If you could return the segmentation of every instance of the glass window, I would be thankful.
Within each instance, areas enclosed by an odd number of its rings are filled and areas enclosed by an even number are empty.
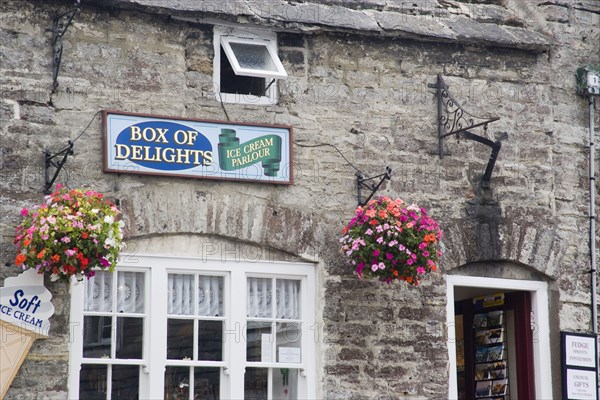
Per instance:
[[[101,272],[83,283],[72,285],[73,328],[82,332],[74,331],[70,365],[69,398],[114,400],[119,399],[167,399],[171,400],[218,399],[295,399],[314,398],[315,341],[305,336],[315,331],[314,314],[314,289],[309,283],[314,277],[314,267],[310,265],[237,263],[231,266],[203,261],[199,270],[197,260],[138,257],[146,266],[130,265],[118,266],[115,273]],[[276,273],[287,267],[286,276]]]
[[[247,288],[246,359],[247,363],[244,390],[244,398],[269,399],[283,398],[288,399],[298,399],[298,372],[302,365],[302,323],[301,306],[302,300],[301,281],[294,279],[278,279],[258,277],[248,277],[247,282]]]
[[[145,272],[123,272],[111,273],[103,271],[97,273],[85,283],[82,350],[83,362],[79,376],[79,398],[94,399],[130,399],[139,397],[139,380],[140,368],[144,359],[144,326],[147,316],[145,312]]]
[[[213,77],[216,99],[223,103],[262,104],[276,104],[278,95],[277,88],[277,80],[287,79],[287,74],[277,54],[277,38],[276,33],[226,27],[214,27],[214,48],[215,56],[213,62],[214,73]]]

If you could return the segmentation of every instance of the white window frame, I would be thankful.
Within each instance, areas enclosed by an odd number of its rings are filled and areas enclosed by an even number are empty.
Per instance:
[[[140,376],[140,398],[161,399],[164,394],[164,373],[166,364],[171,364],[173,360],[167,360],[166,349],[167,322],[166,282],[169,273],[188,273],[226,276],[224,287],[226,292],[223,361],[204,362],[221,368],[221,399],[235,398],[244,399],[244,373],[246,365],[246,343],[243,339],[245,335],[247,278],[261,276],[278,279],[299,279],[302,286],[302,363],[290,367],[300,369],[298,399],[316,399],[316,346],[315,329],[316,305],[315,301],[316,285],[315,264],[260,261],[256,262],[224,262],[220,260],[208,260],[204,258],[143,255],[124,256],[115,271],[146,272],[147,291],[145,311],[147,315],[144,327],[144,351]],[[75,399],[79,398],[79,374],[81,364],[88,364],[83,357],[83,331],[84,283],[71,281],[71,337],[69,349],[69,368],[68,391],[69,398]],[[270,367],[281,368],[281,363],[271,363]],[[244,304],[238,307],[241,293]]]
[[[277,84],[279,79],[287,79],[287,74],[277,54],[277,34],[273,32],[235,27],[231,27],[215,26],[213,40],[214,51],[213,68],[213,83],[215,92],[216,100],[225,103],[230,103],[264,105],[269,105],[276,104],[278,100],[278,95]],[[247,94],[226,93],[221,91],[221,47],[222,47],[236,75],[265,78],[268,88],[263,96],[258,96]],[[236,43],[260,45],[264,45],[268,51],[277,69],[277,72],[241,68],[234,53],[231,48],[230,43]]]
[[[454,275],[446,275],[447,293],[447,340],[449,360],[449,400],[458,399],[457,370],[455,330],[455,322],[454,293],[455,287],[469,287],[487,289],[510,290],[528,291],[531,295],[531,310],[533,314],[532,323],[537,328],[533,333],[533,357],[535,390],[536,398],[543,399],[551,399],[553,394],[552,389],[552,383],[549,333],[548,286],[546,282],[466,276]]]

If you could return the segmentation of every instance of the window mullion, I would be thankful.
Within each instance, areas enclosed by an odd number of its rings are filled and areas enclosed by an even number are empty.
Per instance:
[[[168,281],[166,270],[162,265],[151,268],[151,272],[148,281],[150,289],[146,298],[147,302],[146,312],[147,324],[148,329],[145,333],[145,359],[147,368],[144,368],[147,391],[142,398],[161,398],[164,394],[164,381],[167,353],[166,349],[167,327],[167,308],[168,298],[166,284]]]
[[[226,323],[225,340],[228,350],[228,358],[227,360],[229,373],[230,391],[228,398],[235,398],[240,399],[244,397],[244,377],[246,362],[246,329],[247,287],[246,274],[243,269],[237,267],[231,271],[230,287],[231,289],[228,295],[228,302],[233,305],[229,308],[230,314]]]

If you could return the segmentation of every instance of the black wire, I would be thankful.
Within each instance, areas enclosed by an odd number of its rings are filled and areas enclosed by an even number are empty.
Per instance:
[[[230,119],[227,112],[223,102],[220,90],[220,88],[219,87],[218,91],[220,102],[222,108],[224,112],[228,122]]]
[[[346,162],[349,165],[353,168],[358,172],[362,174],[362,171],[361,171],[348,160],[344,155],[335,145],[331,144],[324,143],[312,145],[304,145],[294,141],[293,143],[296,145],[300,147],[304,147],[311,148],[329,146],[335,148],[337,151]]]
[[[100,110],[96,112],[93,117],[90,121],[86,127],[76,138],[72,140],[73,143],[79,139],[87,130],[95,119],[101,112],[101,110]]]

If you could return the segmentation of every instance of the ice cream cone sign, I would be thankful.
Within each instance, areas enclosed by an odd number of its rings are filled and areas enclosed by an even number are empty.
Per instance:
[[[39,338],[47,338],[50,327],[49,319],[54,313],[54,307],[51,301],[52,295],[43,285],[43,275],[37,273],[36,269],[29,269],[15,277],[7,278],[0,290],[0,399],[4,397],[23,361],[27,355],[34,341]]]

